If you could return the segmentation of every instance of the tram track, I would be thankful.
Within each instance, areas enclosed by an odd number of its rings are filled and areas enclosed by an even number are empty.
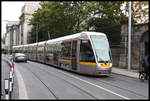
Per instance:
[[[44,69],[40,67],[40,71],[41,70],[47,73],[48,74],[50,74],[58,78],[59,79],[63,80],[64,81],[78,89],[83,92],[95,99],[100,99],[95,96],[91,94],[87,91],[83,89],[72,83],[66,80],[61,77],[57,76],[57,75],[45,70],[46,69]],[[48,89],[51,89],[47,86],[46,85],[34,72],[33,73],[31,69],[30,71],[44,84]],[[57,96],[56,95],[53,90],[53,94],[56,98],[57,99],[61,98]],[[28,69],[29,69],[29,68],[28,67]],[[39,68],[38,67],[38,69],[39,69]],[[51,91],[52,93],[52,90]]]
[[[147,96],[145,96],[136,92],[136,91],[125,88],[124,88],[120,86],[118,86],[114,84],[104,80],[100,79],[96,80],[95,78],[94,80],[99,82],[102,83],[103,83],[110,86],[115,87],[118,89],[118,88],[127,92],[135,94],[139,96],[147,98]],[[114,78],[110,76],[111,79],[119,80],[125,82],[128,80],[123,80]],[[131,81],[128,81],[128,83],[131,83]],[[46,72],[48,72],[47,70]],[[60,77],[59,76],[59,78],[60,78]],[[62,78],[61,77],[61,79],[62,79]],[[132,79],[133,79],[133,78],[132,77]],[[65,79],[65,81],[66,81],[66,80]],[[68,82],[68,81],[67,80],[67,82]],[[141,84],[141,83],[140,82],[140,84]],[[79,88],[79,87],[78,86],[78,88]]]
[[[95,99],[104,99],[97,96],[92,92],[91,93],[89,89],[87,89],[81,85],[76,84],[72,81],[74,78],[72,76],[77,76],[76,75],[76,73],[73,73],[73,75],[69,72],[68,73],[70,74],[64,73],[62,72],[64,71],[57,71],[62,69],[55,70],[57,69],[52,67],[47,67],[47,65],[41,64],[38,66],[38,70],[36,72],[35,70],[37,69],[36,65],[40,63],[36,63],[28,62],[29,64],[24,64],[25,68],[26,66],[28,70],[45,86],[46,86],[46,87],[50,92],[51,94],[52,92],[53,96],[55,96],[56,99],[62,99],[61,96],[57,96],[60,94],[56,94],[59,92],[57,92],[52,88],[48,87],[48,86],[43,80],[43,76],[41,79],[39,76],[40,72],[44,71],[43,72],[44,74],[48,76],[49,75],[55,78],[56,77],[58,79],[63,80],[62,83],[65,82],[69,85],[73,86],[74,87],[84,93],[86,93],[86,95],[90,96]],[[82,79],[92,83],[96,85],[98,85],[98,81],[100,83],[100,87],[102,83],[102,85],[106,85],[106,87],[109,86],[113,88],[119,89],[125,92],[129,92],[129,93],[134,95],[136,94],[137,96],[141,96],[143,98],[147,98],[147,96],[142,95],[135,91],[129,90],[131,89],[124,88],[118,85],[114,85],[117,83],[112,84],[114,83],[106,81],[110,79],[100,79],[96,77],[93,79],[88,78],[84,76],[81,77],[83,77]],[[115,78],[110,76],[110,78],[111,78],[113,82],[118,81],[121,79]],[[120,81],[126,82],[126,80],[122,80]],[[78,83],[81,80],[77,80]],[[87,83],[81,83],[84,85]],[[82,75],[79,75],[79,79],[80,77]],[[51,71],[50,68],[53,68]],[[70,77],[67,75],[71,75]],[[31,68],[29,67],[33,67],[34,68]],[[119,96],[121,97],[120,94]],[[28,65],[30,64],[30,66]],[[93,78],[92,76],[91,78]],[[130,82],[131,84],[131,81]]]
[[[96,81],[107,84],[108,85],[121,89],[128,92],[133,93],[139,96],[144,97],[148,97],[143,95],[142,95],[134,91],[130,90],[126,88],[126,89],[120,86],[116,86],[115,84],[107,82],[108,81],[100,80],[94,80]]]
[[[71,82],[64,79],[61,77],[55,75],[57,74],[53,74],[50,72],[46,70],[43,71],[47,72],[49,74],[50,73],[54,76],[65,81],[66,82],[79,89],[83,91],[89,95],[95,98],[96,99],[100,99],[102,98],[97,98],[94,94],[92,95],[93,94],[89,94],[91,93],[87,91],[80,87],[79,87],[76,85],[72,83]],[[127,99],[129,99],[116,93],[106,89],[102,87],[99,87],[102,89],[103,88],[104,91],[108,91],[108,92],[121,97]],[[60,73],[64,75],[65,74],[61,72],[63,71],[57,71],[55,69],[55,73],[57,72],[59,74]],[[39,68],[43,70],[44,69],[43,67],[39,66]],[[73,78],[72,75],[71,78]],[[85,84],[87,83],[85,82],[84,82]],[[47,67],[46,69],[48,69]],[[65,76],[67,76],[66,74]],[[91,82],[91,84],[92,84],[92,83]],[[94,84],[93,83],[93,85],[94,85]],[[96,86],[97,86],[97,85],[96,84]]]
[[[139,82],[139,79],[136,79],[131,77],[127,77],[123,75],[121,75],[121,76],[132,79],[130,80],[125,80],[121,78],[116,77],[119,76],[121,74],[112,74],[114,75],[110,76],[111,80],[117,81],[121,81],[125,83],[135,84],[136,81],[136,85],[137,84],[140,86],[146,87],[144,86],[149,82],[142,82],[144,83]],[[133,82],[134,80],[135,82]],[[118,76],[116,76],[116,75],[117,75]]]
[[[53,74],[52,73],[45,70],[44,69],[45,72],[50,73],[54,76],[58,78],[63,80],[73,86],[79,89],[90,96],[96,99],[98,99],[98,98],[91,94],[87,91],[81,88],[70,82],[60,77]]]
[[[59,98],[52,89],[47,86],[36,74],[37,73],[35,73],[30,69],[27,67],[28,70],[41,82],[49,91],[56,99],[60,99]]]

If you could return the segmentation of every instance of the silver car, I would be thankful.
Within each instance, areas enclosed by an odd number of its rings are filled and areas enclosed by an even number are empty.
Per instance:
[[[16,53],[13,58],[14,61],[17,62],[21,61],[26,62],[27,62],[27,56],[25,54],[21,53]]]

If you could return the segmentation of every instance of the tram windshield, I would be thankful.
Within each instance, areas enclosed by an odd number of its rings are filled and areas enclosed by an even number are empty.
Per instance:
[[[98,60],[98,62],[105,61],[109,61],[110,62],[111,61],[110,52],[109,44],[106,36],[98,35],[91,35],[91,39],[96,53],[96,56]]]

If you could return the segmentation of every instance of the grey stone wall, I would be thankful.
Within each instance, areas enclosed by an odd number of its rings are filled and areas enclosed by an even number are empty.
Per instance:
[[[113,66],[116,67],[120,66],[119,65],[119,62],[118,62],[120,58],[120,48],[119,47],[117,48],[111,48],[112,58],[113,62]]]
[[[143,43],[142,41],[140,41],[142,36],[144,33],[144,32],[148,31],[148,24],[139,24],[137,25],[132,25],[131,41],[131,69],[139,69],[140,65],[140,62],[143,57],[145,53],[144,54],[145,50],[145,46],[144,45],[145,41],[143,39]],[[122,37],[120,45],[121,49],[120,47],[120,55],[119,64],[119,68],[126,68],[127,70],[128,66],[128,23],[124,23],[123,25],[122,23],[121,31],[121,35]]]

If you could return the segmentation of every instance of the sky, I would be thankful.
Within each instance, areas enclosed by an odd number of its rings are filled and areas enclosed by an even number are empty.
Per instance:
[[[24,3],[38,3],[40,2],[32,1],[25,1],[27,2],[23,1],[19,1],[21,2],[15,1],[2,1],[1,4],[1,27],[2,25],[1,30],[1,36],[2,38],[5,32],[6,34],[6,25],[7,21],[19,21],[19,18],[21,14],[21,10],[24,5]]]

